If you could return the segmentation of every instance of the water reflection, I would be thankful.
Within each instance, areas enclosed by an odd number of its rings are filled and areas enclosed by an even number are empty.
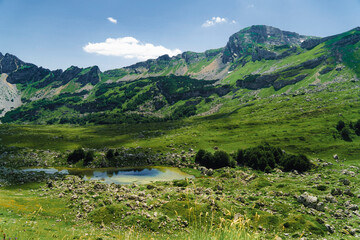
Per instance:
[[[145,168],[131,168],[116,169],[112,168],[102,169],[91,169],[49,168],[40,168],[24,169],[24,171],[33,171],[40,172],[42,171],[49,174],[60,173],[80,176],[82,178],[85,180],[91,180],[104,181],[105,183],[126,184],[136,183],[143,184],[149,183],[153,181],[169,181],[177,179],[192,178],[193,176],[185,173],[181,171],[177,168],[171,167],[149,167]]]

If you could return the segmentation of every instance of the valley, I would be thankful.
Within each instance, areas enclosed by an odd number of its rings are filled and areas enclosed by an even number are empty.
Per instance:
[[[282,239],[355,239],[359,237],[360,173],[359,157],[360,153],[360,82],[359,78],[360,46],[360,29],[356,28],[347,32],[324,38],[305,36],[271,27],[260,25],[246,28],[231,36],[225,47],[200,53],[186,52],[174,57],[164,56],[127,67],[103,72],[96,66],[83,69],[73,66],[65,70],[51,71],[22,61],[10,54],[1,55],[0,109],[2,115],[0,127],[0,231],[9,238],[28,239]],[[157,167],[157,166],[175,167],[180,173],[190,177],[166,181],[153,181],[144,183],[110,184],[99,181],[85,181],[83,177],[39,172],[23,173],[20,168],[62,168],[77,169]],[[201,150],[208,154],[201,161],[197,160]],[[303,169],[304,162],[310,163]]]

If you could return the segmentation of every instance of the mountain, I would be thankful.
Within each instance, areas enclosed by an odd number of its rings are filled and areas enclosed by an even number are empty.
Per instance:
[[[138,63],[128,67],[124,68],[126,76],[119,75],[119,78],[126,80],[133,80],[143,77],[173,74],[176,75],[188,75],[197,79],[224,79],[228,74],[229,70],[233,70],[240,65],[243,65],[250,61],[259,61],[263,59],[267,60],[274,59],[281,59],[293,54],[295,50],[304,40],[317,38],[307,36],[303,36],[296,33],[284,31],[270,26],[259,25],[246,28],[232,35],[225,47],[206,51],[204,53],[186,52],[171,58],[168,55],[162,56],[155,60],[149,60],[145,62]]]
[[[219,111],[224,107],[245,104],[252,99],[271,98],[286,94],[298,95],[316,91],[324,91],[331,82],[357,82],[360,72],[360,28],[356,28],[344,33],[324,38],[305,36],[268,26],[258,25],[246,28],[232,35],[225,47],[206,51],[203,53],[187,52],[171,57],[166,55],[122,68],[101,72],[97,66],[84,69],[73,66],[65,70],[52,71],[20,60],[9,53],[4,56],[0,53],[0,68],[1,72],[0,93],[0,114],[4,115],[1,122],[68,123],[112,123],[154,121],[163,121],[169,119],[177,119],[194,115],[207,115]]]

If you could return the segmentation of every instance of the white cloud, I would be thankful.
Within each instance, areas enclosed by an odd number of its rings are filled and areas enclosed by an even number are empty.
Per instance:
[[[217,24],[222,24],[226,23],[230,24],[234,24],[238,23],[234,20],[229,21],[228,19],[219,17],[213,17],[209,20],[206,20],[202,25],[202,27],[206,28],[214,26]]]
[[[213,26],[217,24],[226,23],[228,22],[227,19],[219,17],[212,17],[210,20],[206,20],[202,25],[202,27],[206,27],[205,28]]]
[[[132,37],[125,37],[121,38],[106,38],[105,42],[95,43],[89,43],[83,47],[83,51],[90,53],[95,53],[100,55],[111,56],[116,56],[123,57],[129,59],[136,59],[142,61],[149,59],[154,59],[162,55],[166,54],[170,56],[174,56],[179,54],[182,52],[178,49],[168,49],[160,45],[158,46],[148,43],[142,43],[138,40]]]
[[[111,17],[108,17],[107,20],[112,23],[117,24],[117,20]]]
[[[254,4],[250,4],[246,7],[249,8],[255,8],[255,5]]]

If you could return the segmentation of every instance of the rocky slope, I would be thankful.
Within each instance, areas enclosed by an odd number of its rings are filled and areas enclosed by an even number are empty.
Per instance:
[[[7,77],[8,77],[7,74],[3,73],[0,77],[0,117],[4,116],[6,112],[7,112],[18,107],[22,104],[21,101],[21,94],[17,89],[16,85],[11,84],[6,81]]]

